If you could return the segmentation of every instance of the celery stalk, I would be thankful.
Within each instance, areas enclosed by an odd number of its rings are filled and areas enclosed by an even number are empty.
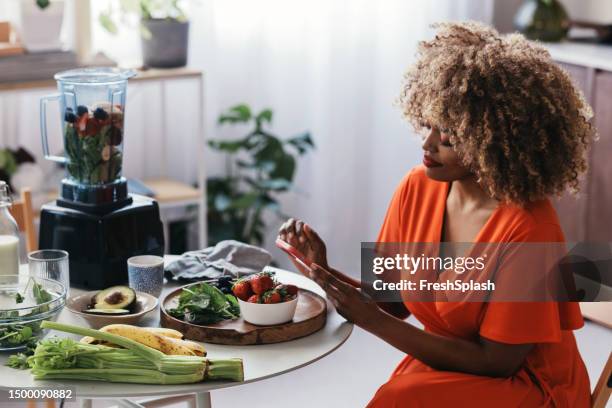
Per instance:
[[[125,337],[92,329],[55,322],[49,321],[44,321],[40,324],[42,328],[51,329],[65,332],[83,336],[89,336],[97,339],[106,341],[123,347],[132,351],[137,354],[154,363],[159,367],[160,362],[165,355],[165,354],[160,351],[147,346]]]
[[[124,347],[124,349],[79,343],[69,339],[44,340],[39,343],[34,355],[28,358],[28,362],[36,379],[92,380],[155,384],[171,384],[190,383],[206,380],[220,380],[243,381],[244,377],[242,359],[208,359],[204,357],[194,356],[164,355],[164,353],[125,337],[97,330],[48,321],[43,321],[41,327],[99,339]]]
[[[33,369],[32,372],[35,380],[49,380],[53,379],[64,380],[85,380],[130,383],[155,384],[166,385],[175,384],[194,383],[202,381],[203,377],[203,372],[175,375],[163,373],[157,370],[145,369],[108,369],[72,368],[70,369],[47,370],[37,369]]]
[[[229,380],[239,382],[244,381],[244,372],[242,363],[242,359],[236,358],[232,359],[208,359],[208,364],[205,375],[205,379],[210,380]]]

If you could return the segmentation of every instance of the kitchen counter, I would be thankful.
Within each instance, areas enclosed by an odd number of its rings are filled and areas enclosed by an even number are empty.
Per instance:
[[[584,43],[570,42],[565,42],[557,43],[542,43],[549,51],[554,60],[563,63],[593,68],[608,71],[612,71],[612,45]]]

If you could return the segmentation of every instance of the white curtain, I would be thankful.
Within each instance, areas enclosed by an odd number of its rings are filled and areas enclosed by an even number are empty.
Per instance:
[[[395,187],[407,170],[419,163],[422,157],[419,140],[401,118],[399,110],[393,103],[399,91],[402,74],[414,58],[417,42],[432,35],[430,24],[437,21],[470,19],[491,22],[493,0],[381,0],[321,0],[299,1],[275,0],[207,0],[193,9],[190,63],[206,71],[207,137],[242,137],[244,129],[219,129],[215,123],[220,111],[239,102],[249,103],[256,109],[271,107],[274,111],[273,130],[285,137],[306,130],[311,131],[317,147],[313,153],[299,161],[296,185],[300,193],[289,193],[282,199],[284,212],[308,221],[326,240],[331,264],[352,274],[359,273],[360,241],[374,241],[388,203]],[[223,159],[211,152],[207,164],[210,174],[223,171]],[[272,247],[275,230],[281,222],[273,218],[267,246]],[[277,259],[284,259],[280,252],[270,248]]]
[[[299,162],[296,183],[297,192],[283,195],[283,212],[308,221],[326,239],[331,264],[354,275],[359,272],[360,242],[375,240],[388,203],[395,187],[407,170],[421,161],[420,141],[402,119],[394,101],[398,94],[403,73],[413,60],[418,41],[432,36],[431,24],[438,21],[470,19],[491,22],[494,0],[308,0],[206,0],[193,2],[191,9],[190,65],[205,71],[206,138],[228,138],[244,136],[245,128],[217,128],[216,119],[220,112],[237,103],[248,103],[256,110],[269,107],[274,110],[273,132],[286,137],[308,130],[313,134],[317,149]],[[119,37],[111,37],[93,21],[94,47],[125,63],[140,61],[138,31],[134,28],[131,33],[124,26]],[[223,157],[210,151],[206,163],[209,174],[217,174],[225,170]],[[273,237],[281,221],[271,216],[267,245],[277,259],[286,262],[285,257],[273,247]],[[92,3],[94,21],[108,3],[98,0]]]

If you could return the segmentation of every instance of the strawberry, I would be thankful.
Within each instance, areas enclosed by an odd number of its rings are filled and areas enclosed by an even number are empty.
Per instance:
[[[271,291],[269,291],[265,293],[263,297],[264,299],[264,303],[269,304],[281,303],[282,299],[281,294],[275,290]]]
[[[87,113],[82,114],[77,120],[76,125],[78,130],[81,135],[85,134],[89,116]]]
[[[261,303],[260,299],[261,300],[259,295],[254,294],[248,298],[248,302],[253,303]]]
[[[297,288],[295,285],[279,284],[273,289],[276,291],[281,295],[282,299],[282,301],[287,301],[292,299],[296,296],[297,292]]]
[[[246,302],[253,294],[249,280],[239,280],[232,286],[232,291],[236,297]]]
[[[86,124],[85,134],[88,136],[93,136],[97,134],[99,132],[101,127],[99,122],[96,118],[89,117]]]
[[[259,295],[264,293],[274,287],[274,282],[271,277],[267,274],[257,274],[250,279],[251,287],[254,293]]]
[[[278,292],[281,296],[284,302],[285,299],[286,300],[289,295],[287,291],[287,285],[283,284],[278,284],[274,289],[274,291]]]

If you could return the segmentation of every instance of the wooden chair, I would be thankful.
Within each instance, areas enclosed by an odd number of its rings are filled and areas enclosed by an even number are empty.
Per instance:
[[[55,408],[56,404],[55,400],[49,399],[48,399],[44,401],[44,403],[43,407],[46,408]],[[28,400],[26,404],[26,408],[39,408],[36,400],[32,399]]]
[[[32,206],[32,200],[31,191],[28,189],[22,189],[19,200],[13,203],[10,212],[16,221],[20,231],[24,233],[26,242],[26,249],[28,253],[38,249],[38,245],[34,223],[34,214]]]
[[[594,389],[592,396],[592,408],[605,408],[610,397],[612,389],[612,351],[609,355],[607,362],[599,379]]]

